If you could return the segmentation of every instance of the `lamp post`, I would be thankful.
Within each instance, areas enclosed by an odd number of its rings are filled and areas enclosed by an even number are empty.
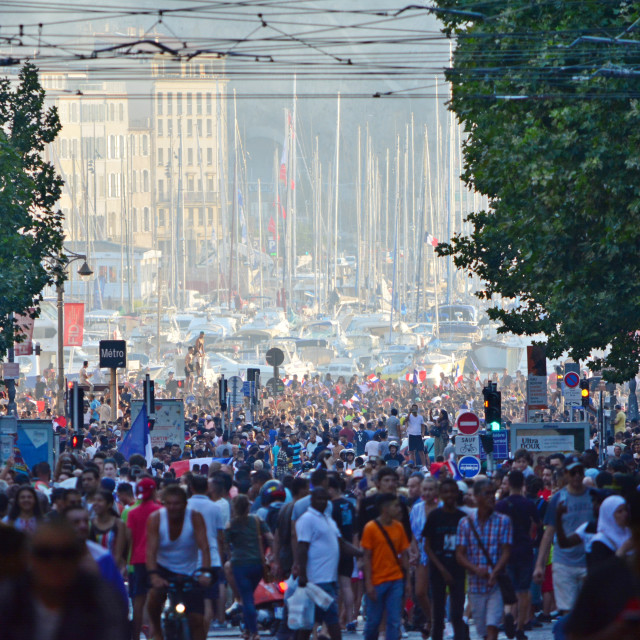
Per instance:
[[[57,396],[56,409],[58,415],[64,415],[64,306],[64,281],[60,280],[56,285],[57,295],[57,315],[58,325],[57,366],[58,370],[57,383]],[[85,278],[91,276],[93,272],[86,262],[86,256],[66,250],[66,253],[60,256],[59,260],[62,271],[66,269],[70,263],[81,260],[84,262],[77,272],[81,277]]]

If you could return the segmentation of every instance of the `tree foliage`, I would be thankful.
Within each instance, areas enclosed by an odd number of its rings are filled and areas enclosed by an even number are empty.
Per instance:
[[[43,155],[46,145],[54,140],[61,127],[55,108],[46,109],[44,104],[45,92],[39,82],[37,68],[28,62],[21,70],[18,81],[14,86],[7,78],[0,80],[0,357],[4,357],[16,336],[11,313],[37,316],[43,288],[57,281],[62,275],[57,259],[62,249],[63,233],[63,215],[54,208],[60,196],[63,181],[57,175],[52,164],[44,160]]]
[[[453,255],[455,265],[474,271],[487,284],[478,296],[489,300],[495,293],[518,302],[511,309],[492,308],[489,316],[502,322],[500,331],[522,335],[547,334],[548,356],[556,357],[567,351],[577,361],[607,350],[605,358],[596,358],[589,366],[604,369],[607,379],[621,381],[634,376],[640,365],[640,233],[640,31],[633,23],[640,18],[638,2],[585,0],[581,2],[514,0],[471,1],[435,0],[439,8],[480,12],[483,18],[443,12],[444,32],[457,41],[452,67],[446,74],[453,87],[451,106],[468,135],[464,147],[464,180],[489,198],[490,209],[469,215],[471,235],[453,237],[451,244],[438,247],[441,255]]]

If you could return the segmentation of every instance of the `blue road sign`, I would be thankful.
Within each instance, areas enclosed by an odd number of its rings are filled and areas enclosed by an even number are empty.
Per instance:
[[[491,432],[493,436],[494,452],[494,460],[505,460],[509,458],[508,434],[508,430],[500,430],[498,431]],[[482,446],[482,440],[480,440],[480,456],[481,460],[486,460],[486,454]]]
[[[255,383],[251,381],[245,381],[243,382],[242,391],[244,396],[247,397],[252,397],[253,393],[253,387]]]
[[[481,464],[480,459],[474,456],[464,456],[458,460],[458,468],[462,476],[466,478],[472,478],[476,476],[480,473],[481,469]]]

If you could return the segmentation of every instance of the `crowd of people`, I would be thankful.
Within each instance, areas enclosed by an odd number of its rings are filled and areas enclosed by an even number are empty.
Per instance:
[[[640,512],[639,493],[640,430],[619,407],[603,465],[599,461],[595,436],[586,452],[535,457],[518,449],[488,477],[483,473],[470,480],[461,479],[453,462],[455,417],[461,410],[481,410],[481,386],[478,380],[441,378],[434,386],[419,386],[369,377],[345,381],[308,377],[288,380],[284,394],[230,413],[223,422],[215,388],[185,389],[185,440],[154,449],[152,461],[137,453],[127,459],[117,448],[131,424],[131,402],[142,394],[135,383],[126,387],[113,414],[109,394],[90,394],[81,450],[68,449],[66,422],[51,416],[62,446],[53,469],[44,461],[30,469],[11,458],[0,472],[0,638],[84,638],[163,637],[162,613],[169,585],[178,578],[195,577],[184,603],[193,639],[202,640],[241,611],[244,638],[257,640],[259,629],[254,592],[264,578],[286,584],[290,593],[314,584],[327,594],[328,607],[314,607],[318,627],[289,629],[286,613],[277,634],[306,640],[313,631],[337,640],[343,632],[362,632],[367,640],[375,640],[383,627],[387,640],[396,640],[411,628],[435,639],[466,640],[473,624],[479,637],[493,640],[503,630],[509,638],[526,639],[527,630],[545,625],[560,639],[640,638]],[[517,419],[521,383],[505,374],[501,380],[505,417]],[[157,397],[176,397],[183,392],[172,374]],[[174,463],[191,458],[190,470],[178,476]],[[22,414],[33,409],[24,394],[19,399]]]

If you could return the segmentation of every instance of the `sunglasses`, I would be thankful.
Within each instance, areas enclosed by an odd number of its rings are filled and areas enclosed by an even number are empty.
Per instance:
[[[43,561],[49,561],[57,559],[69,561],[74,560],[80,557],[81,553],[77,546],[59,547],[49,547],[44,546],[40,547],[34,547],[31,554],[37,559]]]

